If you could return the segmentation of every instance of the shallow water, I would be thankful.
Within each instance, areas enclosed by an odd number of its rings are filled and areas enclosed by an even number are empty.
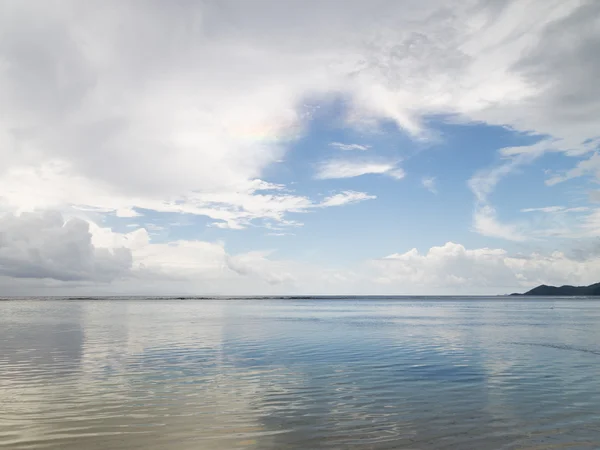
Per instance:
[[[0,302],[0,448],[23,449],[436,449],[600,449],[600,302],[587,300],[471,299],[375,299],[333,300],[76,300],[37,300]]]

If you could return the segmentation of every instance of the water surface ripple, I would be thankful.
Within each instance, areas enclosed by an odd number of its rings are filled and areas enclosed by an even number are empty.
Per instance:
[[[161,300],[130,299],[125,301],[45,299],[0,302],[0,448],[21,449],[523,449],[600,449],[600,301],[555,299],[415,299],[351,298],[347,299]]]

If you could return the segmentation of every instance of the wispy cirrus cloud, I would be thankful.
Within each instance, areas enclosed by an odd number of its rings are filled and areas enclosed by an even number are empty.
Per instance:
[[[492,205],[489,198],[496,186],[502,179],[511,174],[519,167],[532,161],[540,155],[539,151],[537,152],[523,153],[509,157],[506,161],[499,165],[486,169],[480,170],[468,180],[468,185],[475,197],[475,205],[473,215],[473,229],[478,233],[485,236],[498,238],[515,241],[525,241],[527,238],[523,229],[523,224],[519,223],[504,223],[499,220],[496,208]]]
[[[363,192],[349,191],[345,191],[325,198],[319,205],[321,207],[339,206],[352,203],[361,202],[361,201],[375,199],[376,196],[367,194]]]
[[[337,142],[333,142],[329,145],[340,150],[345,151],[351,151],[355,150],[360,151],[366,151],[370,149],[371,147],[370,145],[352,144],[348,144]]]
[[[521,209],[521,212],[528,213],[534,212],[549,213],[561,213],[559,214],[568,213],[572,213],[585,212],[589,211],[590,207],[575,207],[553,206],[546,207],[530,208]]]
[[[546,185],[552,186],[566,181],[575,178],[587,175],[593,176],[596,180],[600,181],[600,155],[598,152],[594,152],[589,158],[579,161],[574,168],[568,170],[562,174],[557,174],[546,180]]]
[[[319,164],[315,176],[316,179],[336,179],[351,178],[366,175],[386,175],[399,180],[404,178],[405,174],[402,168],[398,167],[396,163],[374,160],[359,160],[337,159],[332,159]]]

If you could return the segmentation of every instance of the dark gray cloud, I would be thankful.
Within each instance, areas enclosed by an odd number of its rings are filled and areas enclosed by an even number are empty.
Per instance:
[[[582,139],[600,137],[600,131],[597,127],[600,114],[600,44],[600,1],[588,0],[565,17],[548,24],[539,37],[538,44],[515,64],[514,70],[523,75],[542,91],[544,95],[533,97],[529,112],[539,116],[536,129],[545,129],[540,120],[559,128],[543,130],[551,134],[563,134],[568,135],[578,131]]]
[[[109,282],[128,273],[132,264],[131,250],[125,248],[109,249],[97,248],[93,245],[88,223],[76,218],[65,221],[60,213],[52,212],[41,212],[39,213],[24,213],[20,216],[6,215],[0,218],[0,275],[18,278],[48,278],[63,281],[84,281]]]

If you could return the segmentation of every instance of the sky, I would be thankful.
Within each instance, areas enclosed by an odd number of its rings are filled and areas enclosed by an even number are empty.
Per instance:
[[[288,294],[491,295],[523,291],[539,284],[591,284],[600,279],[600,2],[580,0],[285,0],[61,1],[7,0],[0,2],[0,294],[5,295],[270,295]]]

